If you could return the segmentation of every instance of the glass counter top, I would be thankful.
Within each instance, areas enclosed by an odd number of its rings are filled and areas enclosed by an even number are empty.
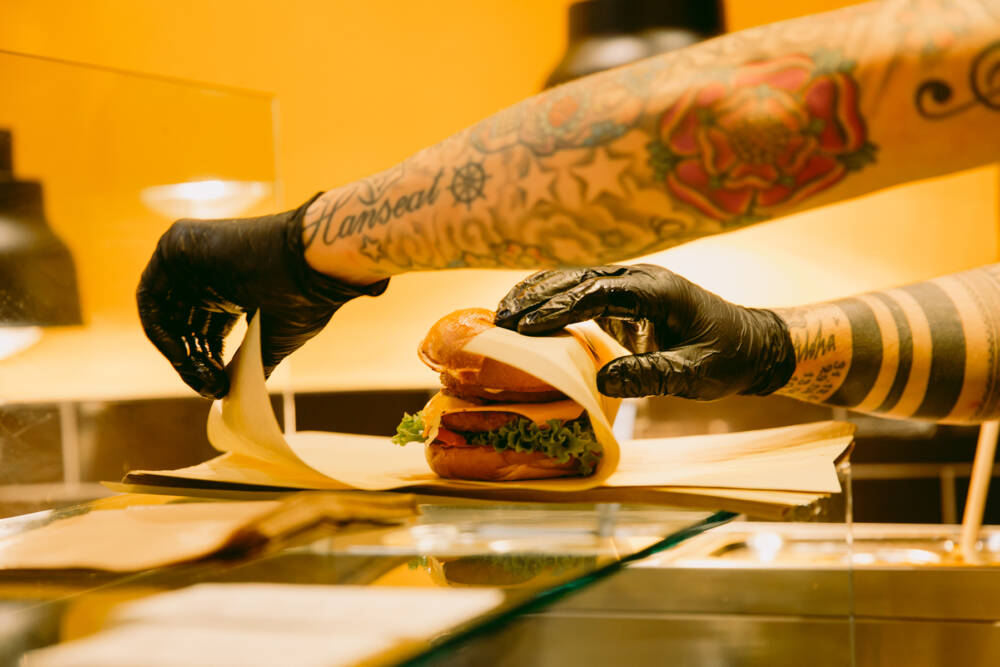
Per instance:
[[[106,619],[123,603],[201,583],[232,584],[264,583],[331,586],[398,587],[432,589],[492,588],[502,592],[500,605],[444,633],[411,646],[389,663],[431,664],[478,637],[491,634],[509,622],[613,574],[628,563],[662,551],[734,518],[735,514],[663,507],[607,504],[571,504],[491,503],[420,495],[418,515],[403,525],[345,534],[330,533],[282,545],[255,556],[237,559],[215,559],[126,574],[91,571],[0,571],[0,617],[3,621],[0,662],[14,661],[31,649],[90,636],[104,629]],[[82,512],[149,503],[194,502],[190,499],[121,495],[73,507],[0,520],[0,540]]]

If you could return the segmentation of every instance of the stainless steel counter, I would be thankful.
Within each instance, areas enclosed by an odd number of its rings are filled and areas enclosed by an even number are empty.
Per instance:
[[[533,616],[523,618],[479,648],[480,655],[503,656],[492,664],[507,665],[565,664],[798,666],[995,665],[1000,661],[1000,529],[985,529],[981,543],[984,565],[960,565],[953,556],[958,530],[956,526],[855,525],[851,531],[843,525],[734,522],[632,566]],[[471,650],[460,664],[475,664]]]

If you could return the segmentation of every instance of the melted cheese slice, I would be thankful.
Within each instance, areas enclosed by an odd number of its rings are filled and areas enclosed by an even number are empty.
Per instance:
[[[541,403],[503,403],[480,405],[438,392],[431,398],[422,411],[425,428],[424,433],[427,438],[426,442],[431,442],[436,436],[442,414],[465,412],[487,412],[491,411],[516,413],[540,425],[545,425],[549,419],[559,419],[567,422],[583,415],[584,407],[571,400],[565,400]]]

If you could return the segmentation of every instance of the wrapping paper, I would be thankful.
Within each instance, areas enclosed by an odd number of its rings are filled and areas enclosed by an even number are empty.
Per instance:
[[[470,341],[465,349],[516,367],[547,381],[585,408],[605,453],[594,475],[588,477],[510,482],[482,482],[440,479],[430,470],[419,442],[399,448],[388,437],[324,432],[281,433],[268,398],[260,356],[259,327],[255,319],[229,369],[232,382],[230,395],[212,405],[208,422],[208,439],[223,455],[202,464],[174,471],[139,471],[130,475],[135,482],[144,475],[195,481],[293,488],[386,490],[415,487],[451,493],[502,488],[513,491],[562,492],[580,492],[601,487],[686,488],[701,496],[726,489],[809,494],[824,494],[840,491],[834,462],[853,442],[853,425],[830,421],[745,432],[673,438],[631,440],[619,445],[610,429],[619,401],[601,395],[596,389],[596,372],[603,363],[628,352],[591,322],[575,326],[569,334],[541,338],[524,336],[501,328],[491,328]]]
[[[230,455],[227,463],[256,459],[269,465],[257,470],[271,469],[285,480],[294,475],[319,488],[350,488],[382,490],[414,485],[458,488],[488,485],[493,483],[440,479],[427,466],[423,446],[416,442],[400,448],[385,437],[310,431],[283,434],[274,415],[265,386],[260,353],[259,326],[256,319],[250,325],[243,345],[229,368],[232,382],[229,396],[213,404],[208,421],[208,438],[215,448]],[[612,433],[609,418],[613,418],[619,402],[602,396],[596,389],[596,366],[627,352],[596,325],[575,326],[573,333],[541,338],[524,336],[501,328],[488,329],[465,345],[467,350],[513,365],[545,380],[585,408],[604,453],[593,475],[587,477],[502,483],[511,488],[546,490],[581,490],[600,485],[618,468],[619,446]]]

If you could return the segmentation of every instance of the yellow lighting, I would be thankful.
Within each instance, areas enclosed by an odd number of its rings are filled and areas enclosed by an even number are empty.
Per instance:
[[[272,187],[270,183],[255,181],[233,181],[213,179],[146,187],[140,193],[141,200],[149,208],[171,219],[182,218],[226,218],[238,216],[271,194]]]

